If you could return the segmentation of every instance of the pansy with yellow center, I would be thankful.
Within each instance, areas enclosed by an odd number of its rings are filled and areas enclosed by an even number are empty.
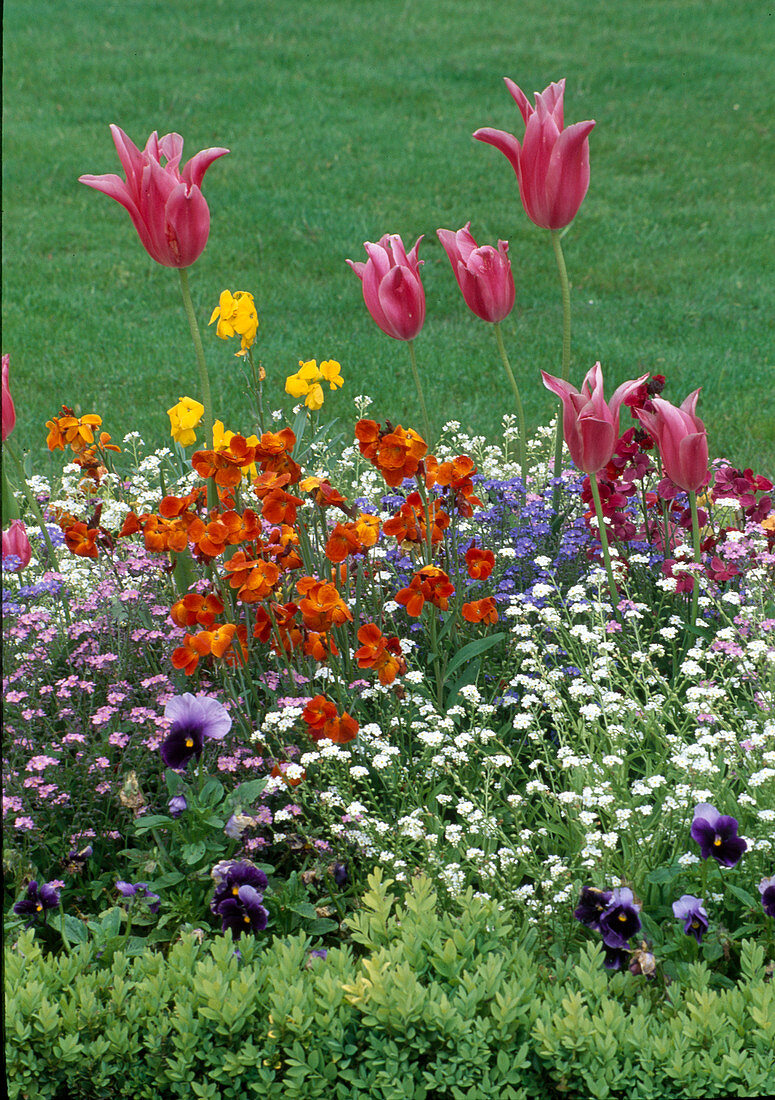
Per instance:
[[[194,429],[200,422],[204,413],[204,405],[190,397],[181,397],[177,405],[168,410],[171,424],[171,435],[182,447],[186,447],[196,442],[196,436]]]
[[[220,294],[219,304],[212,313],[209,324],[218,319],[216,333],[219,338],[228,339],[236,335],[241,336],[241,348],[237,355],[245,355],[255,342],[258,326],[258,318],[253,296],[249,291],[238,291],[233,294],[227,289]]]

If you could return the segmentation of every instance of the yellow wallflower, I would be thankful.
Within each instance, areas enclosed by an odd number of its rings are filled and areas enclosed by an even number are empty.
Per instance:
[[[194,430],[201,420],[204,413],[204,406],[199,402],[189,397],[182,397],[176,406],[168,410],[171,423],[171,435],[181,446],[186,447],[196,442],[196,436]]]
[[[219,304],[212,313],[209,324],[218,319],[216,332],[218,337],[225,339],[238,335],[241,337],[241,350],[236,354],[243,355],[251,347],[257,334],[258,318],[252,294],[246,291],[236,291],[233,296],[228,289],[220,294]]]
[[[343,383],[340,364],[335,361],[324,361],[318,369],[316,359],[307,362],[299,361],[299,372],[287,378],[285,388],[287,393],[296,398],[305,397],[305,404],[314,411],[320,409],[325,401],[321,381],[328,381],[331,390],[341,387]]]

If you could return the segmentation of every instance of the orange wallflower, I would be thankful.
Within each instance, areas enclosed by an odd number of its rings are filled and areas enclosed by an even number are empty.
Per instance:
[[[463,604],[461,611],[463,618],[467,621],[473,623],[485,622],[488,623],[494,623],[498,621],[499,617],[495,601],[493,597],[487,597],[479,600]]]
[[[315,504],[322,508],[336,506],[348,515],[352,515],[353,509],[347,505],[346,499],[336,490],[332,487],[328,480],[310,476],[301,481],[299,486],[302,491],[310,494]]]
[[[437,567],[428,565],[424,567],[413,576],[408,587],[401,590],[395,596],[396,602],[405,606],[408,614],[413,617],[419,617],[425,602],[431,603],[441,610],[447,610],[449,597],[454,593],[454,587],[450,581],[449,577],[444,571]]]
[[[301,716],[307,725],[310,737],[314,740],[328,739],[338,744],[344,744],[354,739],[357,735],[359,724],[346,712],[339,716],[336,709],[335,704],[322,695],[317,695],[307,703]]]
[[[470,476],[476,473],[476,466],[469,456],[462,455],[450,461],[439,464],[435,456],[429,456],[425,463],[426,475],[426,484],[430,489],[435,483],[450,490],[458,513],[469,518],[473,515],[473,507],[482,507],[482,502],[474,493],[474,487]]]
[[[357,520],[342,524],[336,524],[329,534],[325,549],[325,553],[329,560],[336,564],[343,562],[349,556],[361,553],[365,553],[367,549],[375,545],[379,534],[379,517],[361,513]]]
[[[468,574],[473,579],[486,580],[490,575],[494,566],[494,556],[493,552],[487,549],[480,549],[473,545],[466,551],[465,558]]]
[[[262,503],[262,515],[268,523],[293,525],[296,521],[297,507],[303,503],[300,498],[286,492],[281,488],[276,488],[264,495]]]
[[[298,602],[303,621],[308,630],[318,633],[328,633],[333,626],[340,625],[346,621],[352,621],[352,614],[342,599],[335,585],[308,576],[300,579],[295,586],[303,598]]]
[[[63,533],[67,547],[74,555],[96,559],[99,554],[96,541],[100,529],[88,527],[86,523],[80,521],[65,527]]]
[[[408,543],[417,544],[427,541],[427,519],[423,502],[418,492],[412,492],[400,508],[383,526],[384,533],[396,538],[399,543]],[[429,501],[428,514],[431,520],[431,544],[436,544],[443,540],[443,530],[448,527],[450,521],[439,500]]]
[[[326,663],[330,656],[339,656],[339,651],[333,639],[329,634],[310,631],[306,635],[303,645],[303,651],[305,655],[310,656],[319,663]]]
[[[184,628],[196,624],[201,625],[207,629],[212,627],[217,616],[223,613],[224,605],[220,597],[212,593],[206,596],[198,593],[190,593],[173,603],[170,612],[170,617],[175,624]]]
[[[393,429],[388,423],[384,432],[375,421],[362,420],[356,423],[355,434],[362,454],[379,469],[388,485],[396,488],[405,478],[414,476],[417,472],[420,464],[427,452],[427,443],[412,429],[404,430],[400,425]]]
[[[263,472],[270,472],[289,475],[289,484],[294,485],[301,479],[301,469],[291,456],[296,440],[294,432],[289,428],[285,428],[276,433],[270,432],[264,433],[255,449],[256,459]]]
[[[373,668],[383,686],[393,682],[399,674],[406,672],[406,663],[402,656],[401,644],[396,636],[386,638],[376,624],[372,623],[360,628],[357,636],[362,645],[354,654],[360,668]]]
[[[229,489],[237,486],[242,478],[242,471],[255,463],[257,450],[256,446],[248,444],[243,436],[236,434],[229,439],[227,447],[216,450],[199,450],[192,455],[192,465],[202,479],[214,478],[217,485]]]
[[[87,414],[81,417],[76,417],[70,408],[63,405],[62,410],[63,415],[46,422],[46,427],[49,429],[46,442],[49,450],[59,449],[63,450],[69,445],[76,454],[84,451],[94,444],[94,429],[100,426],[103,418],[96,414]]]
[[[245,644],[246,632],[244,627],[239,628],[233,623],[228,623],[211,630],[203,630],[194,635],[186,634],[182,644],[174,650],[172,656],[173,667],[184,671],[187,676],[193,674],[200,658],[210,655],[220,658],[226,657],[229,663],[246,659],[247,653]],[[235,647],[235,635],[240,648],[239,658]]]

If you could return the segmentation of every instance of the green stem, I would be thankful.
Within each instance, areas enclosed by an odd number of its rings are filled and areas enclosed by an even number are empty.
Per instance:
[[[424,420],[425,436],[425,440],[429,448],[431,447],[431,427],[417,366],[413,340],[407,341],[410,354],[412,370]]]
[[[591,473],[589,477],[598,523],[599,532],[605,565],[608,577],[609,587],[615,616],[617,621],[621,622],[618,606],[618,595],[612,569],[607,535],[596,473]]]
[[[509,362],[503,339],[500,322],[495,322],[494,327],[497,343],[501,358],[515,396],[519,428],[519,441],[518,445],[521,474],[524,489],[527,491],[526,437],[525,432],[525,422],[524,413],[518,386]]]
[[[213,438],[213,411],[209,376],[205,359],[203,346],[189,287],[187,268],[179,268],[180,283],[184,307],[188,320],[195,351],[199,375],[200,388],[204,410],[203,416],[206,446],[211,446]]]
[[[696,492],[690,491],[689,496],[692,518],[692,529],[694,556],[694,563],[701,564],[700,531]],[[690,614],[690,626],[694,626],[696,622],[699,590],[699,569],[693,574],[692,600]]]
[[[57,573],[61,573],[57,556],[41,509],[27,481],[21,459],[13,444],[6,441],[5,446],[17,469],[20,481],[20,486],[29,506],[37,521],[45,541],[52,569]]]
[[[571,348],[571,310],[569,281],[561,241],[561,233],[557,230],[551,230],[552,243],[557,263],[562,293],[563,315],[562,369],[561,374],[562,380],[567,381],[569,377]],[[561,470],[563,439],[563,420],[561,410],[558,414],[554,464],[554,479],[559,478]],[[558,511],[559,491],[559,485],[554,486],[554,510]]]

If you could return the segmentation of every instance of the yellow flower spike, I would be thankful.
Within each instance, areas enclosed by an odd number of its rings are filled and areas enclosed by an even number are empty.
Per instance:
[[[341,376],[341,365],[336,361],[331,360],[320,363],[320,373],[323,379],[329,382],[330,388],[332,391],[343,386],[343,380]]]
[[[308,383],[300,377],[300,373],[286,377],[285,391],[294,398],[299,398],[308,394],[310,388]]]
[[[204,405],[189,397],[181,397],[177,405],[167,411],[171,421],[171,435],[182,447],[186,447],[196,442],[196,436],[194,429],[200,422],[204,413]]]

